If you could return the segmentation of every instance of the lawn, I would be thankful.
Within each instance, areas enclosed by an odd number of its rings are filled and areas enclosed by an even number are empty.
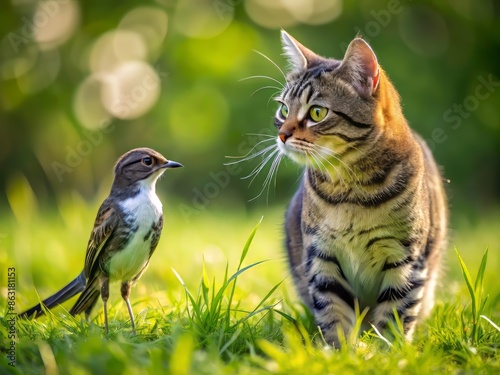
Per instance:
[[[282,208],[255,208],[248,212],[239,208],[230,213],[205,210],[188,222],[181,219],[175,203],[164,203],[165,223],[163,235],[148,271],[133,290],[131,300],[135,314],[138,334],[132,335],[126,307],[119,295],[119,284],[111,285],[110,334],[103,336],[102,302],[98,304],[88,325],[82,317],[71,318],[65,310],[71,308],[71,302],[54,310],[52,315],[32,321],[16,321],[15,367],[9,366],[9,314],[0,319],[1,345],[0,373],[37,374],[142,374],[146,373],[195,374],[353,374],[500,373],[499,352],[500,330],[500,288],[498,279],[500,240],[498,233],[500,214],[486,215],[475,221],[462,215],[454,218],[452,239],[447,255],[445,272],[432,316],[418,328],[413,344],[405,343],[394,326],[394,339],[391,343],[373,332],[346,338],[347,345],[338,351],[328,347],[294,294],[284,255],[281,230]],[[61,201],[53,212],[43,210],[22,186],[9,198],[15,215],[0,218],[0,272],[1,280],[0,306],[8,314],[8,268],[15,267],[15,310],[20,311],[57,290],[81,271],[87,240],[99,201],[89,204],[76,195]],[[459,251],[470,274],[469,289],[454,246]],[[488,246],[489,250],[486,264],[480,262]]]

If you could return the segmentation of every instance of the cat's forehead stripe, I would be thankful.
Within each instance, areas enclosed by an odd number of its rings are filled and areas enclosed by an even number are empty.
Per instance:
[[[301,98],[304,103],[309,103],[310,100],[315,90],[313,90],[313,88],[311,84],[309,84],[307,88],[308,89],[305,89],[303,93],[302,98]],[[305,95],[305,99],[304,101],[304,97]]]
[[[294,86],[289,95],[290,97],[303,99],[303,98],[306,94],[308,97],[306,101],[307,102],[314,91],[312,86],[314,86],[312,82],[314,78],[312,78],[304,82],[303,81],[301,85]]]
[[[309,82],[311,75],[311,71],[306,71],[302,76],[300,80],[299,81],[294,83],[291,91],[291,95],[295,97],[299,96],[303,89],[305,84],[309,83]]]
[[[308,70],[302,74],[300,78],[295,82],[291,82],[291,89],[289,95],[295,97],[301,97],[307,88],[311,87],[313,81],[318,79],[321,74],[327,72],[331,72],[341,63],[338,63],[332,66],[317,66]],[[310,94],[307,100],[308,102],[311,98]]]

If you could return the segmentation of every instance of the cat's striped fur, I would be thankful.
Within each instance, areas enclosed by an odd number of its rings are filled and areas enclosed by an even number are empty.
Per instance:
[[[426,315],[433,306],[434,292],[447,239],[447,204],[441,176],[431,153],[423,140],[410,129],[402,113],[398,94],[382,69],[369,45],[358,36],[352,41],[342,61],[324,58],[309,50],[283,31],[282,38],[284,50],[292,65],[284,90],[277,99],[282,104],[276,115],[275,124],[279,130],[278,145],[282,153],[306,167],[301,184],[290,204],[286,216],[286,245],[292,274],[300,297],[311,310],[327,341],[338,346],[338,327],[348,335],[355,321],[355,303],[359,304],[360,310],[368,309],[363,328],[370,328],[370,323],[383,331],[397,310],[407,338],[411,339],[416,322]]]

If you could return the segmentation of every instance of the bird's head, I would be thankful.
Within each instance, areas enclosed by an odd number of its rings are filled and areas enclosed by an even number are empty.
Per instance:
[[[183,167],[183,165],[177,162],[169,160],[155,150],[148,148],[138,148],[130,151],[121,156],[117,162],[114,171],[115,177],[113,187],[125,188],[139,182],[153,188],[157,179],[166,169],[173,168]]]

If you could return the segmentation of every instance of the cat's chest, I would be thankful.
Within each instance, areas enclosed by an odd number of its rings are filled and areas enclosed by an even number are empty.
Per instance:
[[[398,228],[384,209],[367,209],[351,204],[344,204],[327,206],[318,202],[307,202],[302,213],[303,220],[302,224],[304,248],[313,245],[322,253],[337,259],[344,275],[359,300],[369,305],[375,301],[383,281],[384,275],[382,270],[387,260],[403,258],[405,249],[397,242],[390,238]],[[305,230],[308,228],[314,228],[314,230]],[[377,240],[386,237],[386,240]]]

